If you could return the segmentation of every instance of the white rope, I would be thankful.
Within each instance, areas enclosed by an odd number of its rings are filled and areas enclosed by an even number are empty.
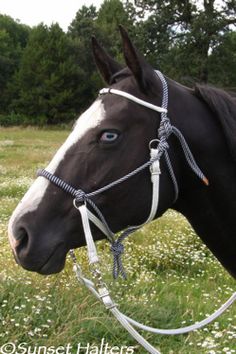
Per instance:
[[[110,308],[108,308],[125,329],[129,332],[136,341],[146,349],[149,353],[154,354],[160,354],[160,352],[147,342],[132,326],[134,326],[140,329],[157,334],[166,335],[177,335],[191,332],[192,331],[197,330],[210,323],[220,316],[224,312],[233,304],[236,299],[236,291],[219,309],[209,316],[203,320],[192,325],[180,328],[172,329],[163,329],[155,328],[148,326],[142,324],[127,316],[118,310],[113,300],[110,297],[110,302],[115,305]],[[72,250],[72,257],[74,262],[74,266],[73,268],[79,281],[88,288],[97,299],[102,302],[102,299],[95,287],[95,284],[90,280],[84,277],[82,274],[80,266],[76,263],[76,259]]]
[[[86,205],[83,205],[78,208],[79,212],[80,211],[84,233],[86,240],[88,251],[88,256],[90,265],[91,264],[99,262],[99,259],[94,241],[92,236],[90,227],[89,222]]]
[[[150,103],[141,99],[138,98],[126,92],[120,90],[107,88],[104,88],[99,91],[100,96],[101,95],[106,94],[108,93],[117,95],[128,99],[138,104],[155,111],[158,112],[162,113],[167,113],[167,109]]]
[[[105,305],[107,309],[111,310],[110,311],[113,315],[119,322],[129,333],[143,348],[145,348],[148,353],[155,354],[161,354],[157,349],[152,346],[149,342],[134,329],[128,318],[121,313],[118,309],[116,305],[110,297],[108,291],[108,295],[110,299],[110,303],[114,304],[110,308]],[[75,264],[73,268],[76,274],[78,280],[90,290],[95,297],[105,304],[102,297],[100,295],[96,290],[93,282],[83,277],[79,266]],[[73,252],[72,250],[72,257],[74,261],[75,257],[75,255],[74,257]]]
[[[148,353],[155,354],[162,354],[155,348],[142,336],[132,327],[130,323],[122,313],[115,307],[116,308],[114,308],[110,310],[112,313],[121,324],[130,334],[142,347],[146,349]]]
[[[199,329],[209,324],[215,320],[227,310],[236,300],[236,291],[223,305],[212,314],[200,321],[195,323],[195,324],[184,327],[173,329],[164,329],[156,328],[144,325],[120,312],[124,316],[128,322],[134,326],[139,328],[142,330],[148,331],[156,334],[167,335],[178,335],[188,333]],[[94,283],[86,278],[80,272],[78,275],[78,269],[77,272],[75,267],[74,270],[76,273],[78,280],[84,284],[97,298],[101,301],[100,297],[97,291],[96,291]]]
[[[89,216],[85,205],[81,205],[78,209],[80,211],[87,245],[89,262],[94,266],[95,266],[92,271],[95,276],[98,276],[98,281],[97,286],[90,280],[83,276],[80,267],[77,263],[73,250],[71,254],[74,264],[73,268],[76,274],[78,280],[90,290],[96,298],[98,298],[120,323],[140,345],[142,345],[149,354],[160,354],[160,352],[156,349],[142,336],[134,329],[134,327],[157,334],[168,335],[176,335],[190,332],[199,329],[213,321],[229,308],[233,304],[236,299],[236,292],[217,310],[214,313],[203,320],[192,325],[175,329],[160,329],[144,325],[127,316],[118,310],[117,306],[111,297],[108,288],[102,279],[102,275],[98,266],[99,260],[95,243],[93,239],[89,223]],[[155,171],[158,172],[158,166],[156,166]],[[160,171],[157,175],[159,176]]]
[[[177,335],[191,332],[195,330],[197,330],[207,325],[213,321],[226,311],[234,302],[236,299],[236,291],[223,305],[212,314],[203,320],[192,325],[180,328],[174,329],[160,329],[147,326],[140,323],[125,315],[124,315],[127,320],[133,325],[143,330],[157,334],[166,335]]]

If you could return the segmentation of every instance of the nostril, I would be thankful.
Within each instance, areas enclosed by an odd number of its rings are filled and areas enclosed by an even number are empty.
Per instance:
[[[17,253],[18,253],[27,247],[28,241],[29,241],[29,237],[27,232],[25,228],[21,227],[20,227],[15,234],[15,239],[16,239],[18,243],[16,249]]]

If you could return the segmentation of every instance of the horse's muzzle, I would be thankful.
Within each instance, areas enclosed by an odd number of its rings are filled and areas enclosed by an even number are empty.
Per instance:
[[[37,272],[44,275],[47,275],[60,272],[64,268],[66,256],[68,250],[63,242],[51,242],[50,246],[45,250],[43,247],[43,241],[40,235],[32,240],[32,237],[30,235],[30,231],[22,224],[18,221],[14,221],[12,225],[9,226],[9,230],[8,234],[10,243],[17,263],[27,270]],[[50,240],[50,235],[47,236],[42,238],[49,238]]]

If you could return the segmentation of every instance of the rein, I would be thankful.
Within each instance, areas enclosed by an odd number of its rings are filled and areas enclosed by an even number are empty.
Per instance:
[[[94,240],[90,228],[90,220],[104,233],[111,244],[111,251],[114,257],[113,272],[114,279],[120,274],[126,279],[126,274],[122,262],[122,255],[124,251],[123,241],[132,233],[154,219],[158,209],[159,199],[160,177],[160,159],[164,154],[170,177],[172,181],[174,189],[174,196],[173,203],[178,199],[178,185],[168,152],[169,145],[167,141],[171,134],[175,135],[179,141],[188,164],[195,174],[208,186],[208,180],[198,166],[183,135],[176,127],[171,124],[167,115],[168,101],[168,86],[164,77],[161,72],[155,71],[162,84],[163,91],[162,106],[160,107],[140,99],[126,92],[109,88],[102,89],[99,93],[100,95],[111,94],[120,96],[161,114],[160,126],[158,130],[157,138],[149,142],[150,155],[150,159],[145,163],[124,176],[92,192],[86,193],[82,190],[75,188],[55,175],[44,169],[38,171],[37,175],[45,178],[69,194],[74,198],[73,203],[75,208],[79,210],[81,216],[84,233],[87,245],[88,256],[90,267],[94,282],[84,277],[77,261],[73,250],[69,251],[74,263],[73,268],[79,281],[93,293],[117,319],[128,332],[150,353],[157,354],[160,352],[147,342],[134,328],[135,327],[154,333],[172,335],[186,333],[200,328],[213,321],[225,311],[236,299],[236,293],[234,293],[228,301],[212,315],[202,321],[190,326],[182,328],[169,330],[157,329],[143,325],[120,312],[111,297],[107,286],[103,280],[99,265],[99,258]],[[117,239],[107,223],[101,211],[92,200],[93,197],[110,189],[120,184],[149,167],[150,171],[152,187],[152,202],[149,215],[145,222],[140,225],[127,227]],[[96,214],[96,215],[90,210],[91,208]]]

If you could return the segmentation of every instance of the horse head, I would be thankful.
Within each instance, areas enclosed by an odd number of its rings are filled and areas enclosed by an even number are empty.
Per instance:
[[[73,130],[47,167],[47,171],[53,173],[77,188],[87,192],[95,190],[125,175],[147,161],[149,157],[149,142],[157,137],[157,132],[160,122],[160,114],[121,97],[110,95],[105,95],[97,98],[90,108],[79,117],[74,126]],[[23,198],[12,215],[9,225],[9,238],[17,262],[27,269],[46,274],[60,271],[64,265],[66,255],[69,249],[83,246],[85,242],[80,219],[78,212],[73,206],[72,199],[64,192],[46,180],[42,177],[38,177]],[[148,102],[160,105],[162,97],[162,87],[154,70],[136,50],[125,31],[121,28],[123,42],[124,56],[127,66],[124,68],[109,56],[98,43],[94,37],[92,41],[95,60],[100,73],[110,88],[122,90]],[[130,225],[134,225],[142,223],[148,215],[151,202],[151,185],[148,168],[142,172],[123,183],[92,199],[103,213],[111,229],[115,232],[123,229]],[[174,198],[173,187],[169,178],[163,168],[158,215],[161,215],[170,206]],[[96,240],[104,237],[100,230],[95,227],[93,233]]]
[[[49,173],[86,194],[98,190],[112,182],[120,179],[144,164],[150,159],[150,143],[153,139],[159,144],[157,138],[161,122],[161,113],[119,95],[108,94],[119,90],[156,107],[161,107],[163,98],[163,84],[154,70],[136,49],[124,29],[120,27],[125,61],[127,66],[123,67],[107,54],[94,37],[92,43],[95,61],[102,77],[109,87],[105,95],[101,94],[89,108],[77,120],[71,133],[46,168]],[[169,93],[168,116],[174,126],[178,127],[165,143],[168,150],[168,158],[160,160],[161,172],[160,179],[159,202],[154,218],[161,216],[167,209],[171,207],[181,212],[186,216],[207,245],[230,272],[235,274],[235,244],[229,230],[228,239],[224,237],[217,212],[219,204],[215,198],[216,188],[221,188],[220,173],[210,157],[217,155],[222,165],[229,164],[229,155],[219,123],[214,120],[214,113],[199,96],[189,89],[167,78]],[[13,213],[9,223],[9,239],[16,261],[26,269],[43,274],[57,273],[63,269],[68,251],[86,244],[81,220],[78,210],[74,207],[73,199],[63,190],[40,175],[32,185]],[[145,168],[138,173],[109,189],[92,197],[92,201],[101,211],[112,232],[117,232],[130,226],[142,224],[148,217],[152,202],[152,186],[149,168]],[[207,189],[196,177],[204,178],[194,160],[180,130],[186,138],[196,160],[201,162],[202,168],[214,183]],[[105,237],[100,229],[93,225],[92,231],[95,241]],[[230,172],[234,178],[235,170],[231,165]],[[210,131],[214,139],[208,139]],[[222,247],[222,239],[227,240]],[[187,162],[192,169],[187,168]],[[176,194],[178,184],[178,199]],[[202,208],[204,202],[206,209]]]

